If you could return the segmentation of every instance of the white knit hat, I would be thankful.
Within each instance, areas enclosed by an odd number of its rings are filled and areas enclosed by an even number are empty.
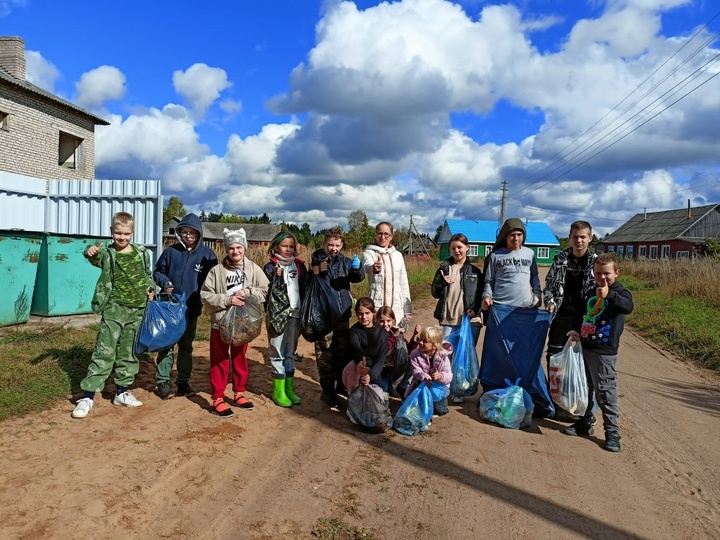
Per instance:
[[[241,244],[246,250],[248,247],[245,230],[242,228],[236,231],[231,231],[227,229],[223,229],[224,244],[226,249],[230,247],[233,244]]]

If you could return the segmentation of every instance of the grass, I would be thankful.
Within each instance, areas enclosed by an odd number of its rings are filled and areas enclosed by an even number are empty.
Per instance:
[[[320,518],[315,524],[311,532],[312,536],[321,540],[374,540],[377,538],[372,533],[363,528],[359,529],[348,524],[342,520],[334,517]]]

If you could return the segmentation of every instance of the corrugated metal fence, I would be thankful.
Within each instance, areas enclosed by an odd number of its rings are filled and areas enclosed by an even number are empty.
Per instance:
[[[110,236],[111,218],[115,212],[126,211],[135,217],[135,231],[133,241],[145,246],[153,252],[155,261],[162,247],[162,212],[163,208],[160,181],[156,180],[46,180],[0,171],[0,229],[17,229],[29,231],[87,236]]]

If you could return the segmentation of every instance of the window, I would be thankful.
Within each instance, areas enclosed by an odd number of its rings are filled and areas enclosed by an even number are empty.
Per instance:
[[[58,165],[67,168],[80,170],[84,168],[84,164],[83,139],[61,131],[59,134],[59,140]]]
[[[624,247],[622,246],[617,246],[617,250],[616,253],[618,258],[621,259],[623,258],[624,251]]]
[[[658,247],[657,245],[654,245],[650,246],[650,257],[648,257],[652,260],[656,260],[657,258],[658,251]]]
[[[608,253],[613,253],[615,251],[615,247],[613,246],[608,246]]]
[[[485,257],[489,256],[491,254],[493,245],[486,245],[485,248]]]
[[[626,258],[630,260],[634,259],[633,258],[634,250],[634,246],[631,245],[626,247]]]
[[[548,259],[549,257],[549,248],[547,247],[538,247],[537,250],[537,258],[540,259]]]
[[[670,245],[663,245],[661,249],[661,258],[664,259],[669,259],[670,257]]]
[[[4,130],[8,130],[8,113],[6,113],[2,111],[0,111],[0,129]]]
[[[641,246],[639,246],[638,257],[640,259],[645,259],[647,255],[647,247],[643,245]]]
[[[468,253],[468,257],[477,257],[478,255],[478,245],[476,244],[470,244]]]
[[[676,259],[688,259],[689,257],[689,251],[677,251],[676,254]]]

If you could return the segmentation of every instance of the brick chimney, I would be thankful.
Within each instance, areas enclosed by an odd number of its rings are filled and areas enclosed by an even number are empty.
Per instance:
[[[25,46],[23,38],[13,36],[0,36],[0,68],[8,73],[15,78],[25,82],[26,77]]]

